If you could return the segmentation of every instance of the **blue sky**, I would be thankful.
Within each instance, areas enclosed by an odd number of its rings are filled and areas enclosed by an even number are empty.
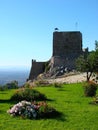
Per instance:
[[[52,52],[52,39],[54,28],[59,28],[59,31],[81,31],[83,36],[83,48],[88,47],[89,47],[89,50],[93,50],[95,46],[94,45],[95,40],[98,40],[98,0],[0,0],[0,66],[19,66],[17,67],[26,66],[31,66],[31,61],[32,59],[36,59],[38,61],[46,61],[51,58]],[[76,28],[76,23],[78,23]]]

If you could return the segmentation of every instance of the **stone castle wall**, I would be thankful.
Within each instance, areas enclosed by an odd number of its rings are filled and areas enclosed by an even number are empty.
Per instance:
[[[75,61],[82,53],[83,55],[82,46],[82,36],[81,32],[75,31],[77,32],[54,32],[53,35],[53,55],[51,59],[51,64],[52,68],[56,67],[56,66],[60,67],[62,66],[66,68],[73,69],[75,69]]]
[[[32,65],[29,76],[29,80],[31,80],[36,79],[36,78],[39,74],[44,72],[45,66],[45,62],[37,62],[34,60],[32,60]]]
[[[68,57],[70,58],[73,53],[78,54],[76,53],[81,53],[82,51],[82,34],[80,32],[76,31],[77,32],[54,32],[53,35],[53,56],[58,56],[65,57],[69,58]]]
[[[63,68],[69,68],[69,70],[75,69],[75,61],[81,54],[85,54],[85,52],[83,52],[82,47],[82,36],[81,32],[77,31],[73,32],[73,31],[69,32],[54,32],[53,35],[53,52],[52,56],[50,60],[49,67],[50,65],[50,73],[52,73],[52,71],[55,67],[58,68],[63,66]],[[44,72],[45,68],[45,62],[37,62],[33,60],[32,61],[32,65],[29,77],[29,80],[32,80],[36,78],[39,74]],[[87,51],[86,52],[87,54]]]
[[[50,64],[51,68],[58,67],[62,67],[63,65],[64,68],[68,68],[70,70],[75,69],[75,58],[73,59],[66,59],[63,57],[56,56],[52,57],[50,62],[51,66]]]

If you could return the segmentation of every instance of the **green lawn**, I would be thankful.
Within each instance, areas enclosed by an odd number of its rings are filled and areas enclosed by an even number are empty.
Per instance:
[[[51,119],[45,119],[33,120],[23,119],[19,117],[12,117],[8,114],[6,112],[12,104],[9,100],[10,96],[12,95],[15,90],[4,91],[0,91],[0,130],[98,130],[98,106],[96,105],[89,104],[92,100],[92,98],[88,98],[84,96],[82,85],[83,84],[71,84],[67,85],[63,85],[63,87],[62,88],[48,87],[41,87],[35,88],[46,95],[50,100],[48,101],[47,102],[57,110],[62,113],[62,116]]]

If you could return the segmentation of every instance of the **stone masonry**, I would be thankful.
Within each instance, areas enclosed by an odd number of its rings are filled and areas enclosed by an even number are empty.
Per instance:
[[[57,32],[57,31],[53,33],[53,53],[48,65],[49,67],[48,74],[50,74],[50,76],[54,73],[58,72],[56,70],[55,72],[53,71],[61,68],[63,68],[63,70],[67,68],[67,69],[71,70],[75,69],[75,61],[79,56],[84,54],[87,53],[88,50],[86,49],[85,53],[82,48],[82,33],[78,31],[64,32]],[[45,72],[45,62],[37,62],[32,60],[32,65],[29,77],[29,81],[30,80],[36,79],[37,76],[42,73]]]
[[[71,69],[75,69],[75,59],[77,58],[83,53],[82,48],[82,36],[81,32],[76,31],[74,32],[54,32],[53,35],[53,54],[51,60],[51,65],[53,68],[57,66],[63,66]]]
[[[36,78],[39,74],[44,72],[45,68],[45,62],[37,62],[34,60],[32,60],[32,65],[31,70],[29,76],[29,80],[31,80],[36,79]]]

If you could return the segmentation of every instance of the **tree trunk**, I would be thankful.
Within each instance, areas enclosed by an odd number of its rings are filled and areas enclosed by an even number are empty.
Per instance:
[[[92,72],[87,72],[87,83],[89,81],[92,75]]]

